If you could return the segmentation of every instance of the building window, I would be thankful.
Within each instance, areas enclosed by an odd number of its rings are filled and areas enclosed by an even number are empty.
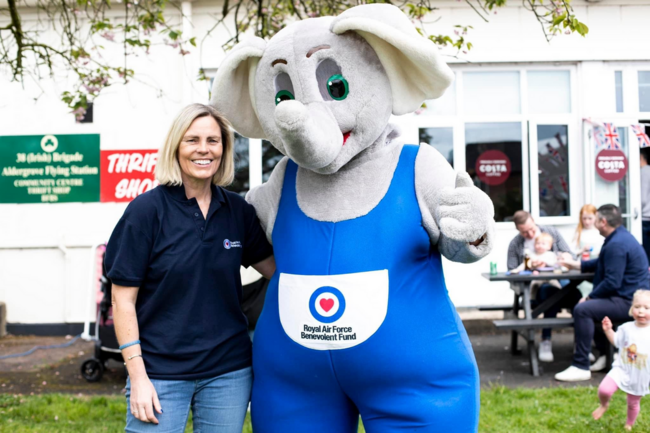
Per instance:
[[[452,116],[456,114],[456,80],[452,84],[440,98],[425,101],[426,108],[423,110],[422,114],[428,115],[445,116]]]
[[[483,71],[479,72],[463,72],[463,105],[465,114],[474,115],[518,114],[521,112],[520,79],[520,75],[518,71],[494,71],[486,72]]]
[[[497,122],[493,123],[465,123],[466,154],[466,169],[476,185],[490,196],[495,208],[495,222],[511,221],[513,215],[516,211],[524,208],[523,195],[522,150],[522,128],[519,122]]]
[[[568,125],[537,125],[538,178],[539,216],[566,216],[570,214],[569,154],[568,139]]]
[[[638,71],[639,97],[639,111],[644,112],[650,112],[650,71]]]
[[[616,108],[616,112],[620,113],[624,112],[623,101],[623,88],[622,75],[622,71],[615,71],[615,90]]]
[[[235,150],[235,177],[233,183],[226,188],[243,196],[250,190],[250,179],[249,172],[250,168],[249,163],[249,140],[235,133],[234,152]]]
[[[528,109],[531,114],[563,114],[571,112],[571,95],[570,71],[527,71],[528,93]]]
[[[446,159],[453,168],[453,127],[433,127],[431,128],[419,128],[419,143],[427,143],[440,152]]]

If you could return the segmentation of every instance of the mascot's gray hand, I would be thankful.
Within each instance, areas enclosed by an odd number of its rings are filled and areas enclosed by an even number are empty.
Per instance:
[[[473,242],[482,237],[487,231],[490,223],[494,217],[494,206],[488,195],[474,185],[469,175],[465,172],[458,172],[454,189],[446,188],[440,193],[436,216],[436,221],[443,235],[450,239],[465,242]]]

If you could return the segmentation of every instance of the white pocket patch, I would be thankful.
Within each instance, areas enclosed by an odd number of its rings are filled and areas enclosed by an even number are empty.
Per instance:
[[[388,270],[382,270],[350,274],[315,276],[280,273],[279,281],[279,315],[284,331],[292,340],[305,347],[317,350],[332,350],[349,348],[364,342],[376,332],[384,321],[387,312],[389,287]]]

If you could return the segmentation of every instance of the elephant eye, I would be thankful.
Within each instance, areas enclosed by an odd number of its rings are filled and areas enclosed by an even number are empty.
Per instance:
[[[293,85],[290,76],[286,73],[282,72],[275,77],[275,88],[276,92],[275,99],[275,104],[277,105],[284,101],[291,100],[295,100]]]
[[[320,93],[324,100],[335,100],[339,101],[343,100],[348,96],[349,90],[349,84],[343,75],[341,69],[333,59],[325,59],[320,62],[316,70],[316,77]]]
[[[282,90],[278,92],[277,93],[275,97],[275,104],[277,105],[282,102],[285,101],[289,100],[293,100],[295,99],[294,95],[290,92],[286,90]]]
[[[349,85],[346,79],[340,74],[337,74],[332,76],[328,79],[327,86],[328,91],[331,97],[336,100],[342,100],[346,98],[349,92]]]

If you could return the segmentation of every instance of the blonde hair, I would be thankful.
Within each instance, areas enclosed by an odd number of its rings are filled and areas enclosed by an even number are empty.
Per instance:
[[[234,176],[234,136],[230,122],[214,108],[208,105],[195,103],[184,108],[175,119],[170,128],[164,143],[158,154],[158,161],[155,168],[155,176],[160,184],[174,186],[182,185],[181,169],[178,160],[177,153],[182,139],[193,122],[200,117],[211,116],[217,123],[221,129],[223,151],[219,167],[212,179],[212,183],[219,186],[226,186],[232,183]]]
[[[643,289],[639,289],[637,290],[636,290],[633,296],[632,303],[628,313],[631,317],[632,315],[632,311],[636,298],[642,296],[650,296],[650,290]]]
[[[553,242],[554,244],[554,239],[552,235],[548,233],[540,233],[536,238],[535,236],[535,241],[537,241],[539,239],[549,241],[552,248]]]
[[[582,232],[584,228],[582,221],[582,218],[585,213],[593,214],[595,217],[597,213],[597,209],[594,205],[590,204],[585,204],[581,209],[579,215],[579,220],[578,225],[576,229],[575,237],[576,245],[580,246],[580,241]]]

